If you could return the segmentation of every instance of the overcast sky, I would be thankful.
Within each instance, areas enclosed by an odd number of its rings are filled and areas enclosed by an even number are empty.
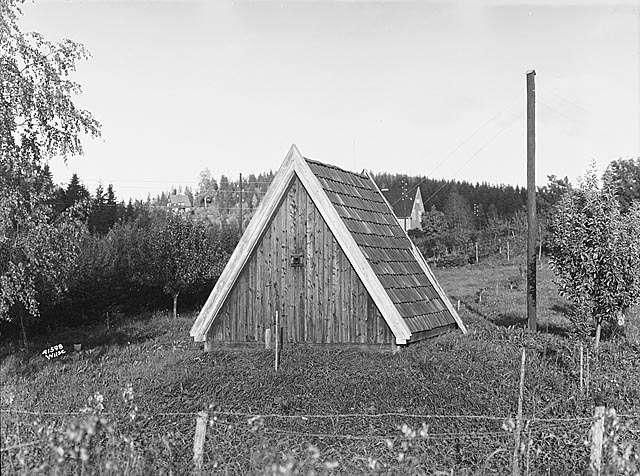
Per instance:
[[[515,7],[508,2],[439,4],[432,3],[364,2],[336,3],[115,2],[77,1],[26,4],[23,29],[40,31],[52,39],[70,38],[86,44],[94,58],[81,65],[75,77],[85,88],[77,102],[93,112],[103,125],[103,138],[85,141],[85,157],[51,163],[56,182],[66,182],[75,171],[93,192],[98,182],[113,183],[119,198],[142,197],[176,185],[195,183],[199,172],[207,166],[217,176],[277,169],[292,142],[305,156],[354,170],[366,169],[519,185],[525,184],[525,71],[537,70],[538,182],[551,173],[576,179],[594,159],[602,168],[610,159],[640,157],[640,8],[636,2],[611,6],[603,3],[557,6],[557,2],[533,2]]]

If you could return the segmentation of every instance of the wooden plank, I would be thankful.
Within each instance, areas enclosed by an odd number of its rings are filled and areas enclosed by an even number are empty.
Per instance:
[[[360,283],[355,281],[354,276],[355,272],[353,269],[351,272],[352,290],[352,304],[351,319],[352,323],[351,338],[351,342],[355,343],[359,342],[359,327],[358,323],[359,317],[359,295]]]
[[[305,213],[306,217],[305,224],[305,231],[306,243],[305,252],[306,256],[305,277],[306,281],[305,290],[304,337],[304,341],[309,342],[313,341],[312,335],[313,323],[313,305],[315,282],[313,278],[315,271],[314,243],[313,222],[313,206],[309,206],[309,198],[305,191]]]
[[[286,202],[288,193],[288,189],[283,204],[277,216],[277,221],[274,225],[273,231],[275,236],[275,250],[277,273],[274,283],[274,297],[275,311],[279,317],[281,326],[284,318],[283,311],[286,307],[282,305],[286,300],[286,289],[284,282],[283,258],[282,253],[284,248],[283,241],[284,236],[283,232],[286,220]],[[277,334],[278,330],[274,328],[274,333]]]
[[[244,340],[246,340],[249,333],[249,309],[251,305],[249,302],[249,273],[251,260],[249,260],[248,264],[245,268],[245,275],[243,279],[242,294],[242,312],[241,316],[242,322],[241,333],[239,337]]]
[[[265,234],[261,246],[263,257],[263,264],[261,273],[262,277],[261,279],[262,295],[262,312],[261,321],[264,328],[271,327],[271,316],[272,316],[270,308],[271,278],[271,274],[270,274],[272,267],[271,263],[270,240],[270,229]]]
[[[286,330],[286,335],[289,335],[292,327],[291,323],[294,311],[294,303],[292,297],[292,274],[289,262],[291,254],[293,250],[293,244],[295,237],[295,231],[290,228],[295,225],[292,211],[295,206],[295,189],[297,180],[294,178],[291,185],[291,188],[287,196],[288,206],[283,209],[284,214],[283,231],[286,237],[283,241],[282,256],[282,280],[284,284],[284,291],[283,302],[284,314],[281,324]]]
[[[344,296],[347,290],[347,286],[345,278],[346,272],[346,268],[344,264],[343,255],[340,251],[339,246],[337,248],[339,267],[338,276],[339,280],[337,302],[339,330],[339,342],[347,342],[345,330],[345,316],[346,312],[345,307]]]
[[[334,257],[333,249],[334,241],[333,236],[325,231],[326,240],[325,241],[326,245],[325,250],[325,260],[328,264],[326,281],[327,283],[326,289],[327,293],[326,297],[327,309],[327,343],[335,343],[334,334],[334,327],[333,323],[335,310],[334,309],[335,284]]]
[[[350,271],[351,267],[347,257],[342,254],[344,279],[344,286],[342,295],[343,307],[343,312],[344,342],[350,342],[350,327],[349,329],[350,321],[350,307],[351,287],[352,285],[350,277]]]
[[[291,297],[291,281],[292,271],[289,265],[290,256],[293,250],[293,244],[295,237],[295,231],[291,231],[291,225],[295,226],[292,217],[293,213],[296,182],[298,181],[294,178],[287,196],[286,205],[283,209],[283,223],[282,232],[284,238],[282,252],[283,256],[282,265],[283,299],[283,312],[280,327],[284,326],[289,332],[291,324],[291,318],[293,311],[293,303]]]
[[[287,327],[289,318],[291,313],[290,308],[290,299],[288,275],[289,265],[289,245],[288,241],[289,237],[288,229],[289,223],[289,212],[291,189],[287,193],[287,204],[282,209],[282,219],[280,233],[282,234],[280,242],[280,264],[281,268],[280,281],[281,298],[280,307],[281,311],[280,318],[280,327]],[[295,177],[291,185],[293,188],[295,181]]]
[[[225,315],[226,319],[225,334],[225,339],[230,340],[232,340],[232,320],[233,318],[231,309],[230,304],[228,307],[227,305],[227,310]],[[234,296],[230,296],[230,302],[232,302],[235,298]]]
[[[591,439],[590,465],[589,467],[590,473],[594,475],[601,475],[602,457],[602,450],[604,438],[605,406],[596,406],[594,412],[594,421],[590,433]]]
[[[336,295],[338,291],[337,274],[338,265],[337,260],[337,244],[332,236],[328,250],[330,254],[331,272],[331,280],[329,301],[330,307],[330,315],[329,324],[330,328],[329,332],[331,337],[331,342],[340,342],[337,338],[336,319],[337,310],[336,299]]]
[[[303,253],[303,266],[296,275],[297,279],[298,313],[296,319],[298,330],[298,337],[297,341],[301,342],[305,341],[306,317],[306,275],[309,264],[306,254],[307,250],[307,232],[306,221],[307,217],[306,198],[306,192],[302,186],[299,187],[299,210],[297,226],[297,232],[301,238],[299,244],[301,253]]]
[[[264,299],[263,295],[264,291],[263,270],[264,257],[263,246],[264,241],[262,241],[259,246],[256,253],[256,280],[255,284],[256,296],[256,308],[255,312],[256,328],[256,341],[259,341],[264,332],[265,327],[263,322],[264,310]]]
[[[322,236],[319,231],[318,224],[318,212],[314,204],[313,209],[313,224],[314,236],[313,234],[314,273],[313,278],[314,284],[313,317],[311,321],[313,325],[311,336],[314,342],[322,342],[321,337],[321,313],[320,309],[321,291],[322,282],[320,280],[320,268],[323,257],[319,252],[322,241]]]
[[[300,290],[301,292],[300,277],[304,271],[304,256],[303,259],[302,267],[289,268],[292,276],[292,299],[294,312],[291,321],[293,333],[290,339],[296,342],[300,341],[301,336],[299,331],[300,315]],[[302,251],[302,242],[304,235],[300,227],[300,217],[302,210],[302,205],[300,200],[301,186],[297,186],[296,190],[295,201],[296,204],[294,222],[294,238],[295,244],[292,253],[297,253]]]
[[[372,299],[369,297],[367,301],[367,315],[366,338],[366,343],[375,343],[375,314],[374,310],[375,306]]]
[[[285,213],[283,227],[283,232],[286,238],[283,242],[284,243],[283,254],[283,281],[285,284],[285,293],[283,302],[285,308],[281,325],[289,332],[291,328],[291,318],[294,311],[291,288],[292,278],[292,270],[289,264],[290,257],[293,250],[295,238],[295,230],[292,230],[292,226],[295,227],[295,220],[293,219],[295,204],[295,192],[297,180],[295,178],[292,182],[291,187],[287,196],[287,205],[283,210]]]
[[[380,318],[379,320],[380,315],[377,309],[373,309],[373,329],[374,333],[373,340],[376,343],[382,343],[382,329],[380,325]]]
[[[265,317],[265,324],[272,328],[275,309],[274,301],[275,291],[274,285],[275,281],[275,259],[274,250],[275,250],[273,233],[269,230],[269,241],[265,244],[268,255],[268,268],[266,274],[267,281],[266,281],[265,286],[267,293],[267,303],[266,308],[267,314]]]
[[[364,286],[358,286],[357,299],[356,329],[356,334],[357,342],[364,344],[365,341],[364,336],[363,324],[365,323],[366,315],[366,299],[365,295]]]
[[[235,298],[235,305],[231,306],[231,309],[233,313],[233,327],[232,340],[240,340],[241,333],[240,328],[242,321],[241,315],[242,311],[242,283],[243,285],[242,272],[238,278],[234,287],[232,294]]]
[[[249,319],[248,332],[248,338],[252,341],[256,341],[259,339],[257,331],[257,326],[255,320],[255,312],[257,307],[256,290],[256,277],[257,261],[254,250],[254,255],[250,261],[248,292],[248,308],[247,310]]]
[[[198,413],[196,421],[193,450],[193,460],[196,472],[198,473],[202,470],[203,458],[203,450],[206,434],[208,418],[208,414],[205,410]]]
[[[326,343],[326,299],[327,293],[326,266],[327,266],[325,253],[326,247],[326,234],[321,226],[323,224],[318,212],[317,219],[318,217],[317,225],[319,233],[319,255],[322,259],[319,263],[318,283],[319,289],[318,307],[320,312],[318,317],[319,323],[319,331],[320,337],[319,342]]]
[[[251,259],[250,259],[244,269],[243,273],[244,275],[242,279],[243,282],[241,292],[241,300],[242,304],[241,311],[241,320],[242,324],[239,337],[243,340],[247,340],[249,320],[248,314],[250,305],[249,306],[248,291],[249,269],[250,267]]]
[[[232,331],[231,338],[233,340],[239,340],[238,331],[239,321],[240,299],[240,295],[241,279],[239,286],[234,286],[232,293],[234,297],[234,304],[230,308],[232,312],[231,319],[231,327]]]
[[[514,446],[512,462],[512,475],[519,476],[520,474],[519,456],[521,451],[521,443],[520,445],[522,426],[523,400],[524,392],[525,370],[526,354],[526,350],[523,346],[521,354],[520,380],[519,385],[519,394],[517,410],[516,425],[514,436]]]

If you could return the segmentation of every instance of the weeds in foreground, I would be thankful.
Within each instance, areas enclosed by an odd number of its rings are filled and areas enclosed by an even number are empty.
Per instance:
[[[287,425],[284,419],[276,419],[276,426],[258,414],[244,420],[224,418],[214,409],[209,420],[209,433],[207,437],[205,471],[249,472],[278,475],[301,474],[322,474],[355,470],[352,462],[359,471],[450,474],[452,469],[465,474],[482,470],[492,473],[508,470],[513,449],[513,433],[516,426],[512,418],[483,420],[461,426],[453,415],[444,425],[440,419],[395,425],[384,437],[378,433],[392,422],[377,422],[377,430],[368,423],[370,431],[359,434],[351,427],[350,435],[341,433],[346,426],[337,426],[332,416],[334,433],[320,434],[308,432],[318,423],[306,416]],[[8,468],[8,473],[105,474],[183,473],[193,470],[190,456],[193,440],[181,438],[173,431],[167,431],[150,439],[146,438],[144,428],[150,419],[170,421],[169,415],[140,415],[135,401],[133,387],[129,384],[121,393],[121,399],[107,411],[105,398],[99,393],[92,395],[86,407],[65,422],[36,420],[21,433],[34,439],[34,445],[17,444],[3,451],[3,468]],[[529,474],[550,471],[582,472],[588,464],[590,419],[578,418],[572,421],[542,421],[530,420],[525,423],[518,457]],[[603,474],[637,475],[639,463],[638,441],[633,439],[633,420],[620,418],[613,409],[606,413],[603,461]],[[187,432],[193,434],[192,418],[186,418]]]

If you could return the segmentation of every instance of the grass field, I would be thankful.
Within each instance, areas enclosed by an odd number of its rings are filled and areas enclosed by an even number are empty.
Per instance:
[[[487,264],[435,271],[454,303],[461,302],[460,314],[470,329],[469,335],[449,334],[393,353],[338,347],[287,346],[282,357],[282,371],[274,373],[272,351],[253,349],[218,350],[207,354],[187,337],[194,313],[172,320],[165,312],[124,321],[110,327],[95,326],[67,331],[37,343],[31,351],[4,350],[0,366],[2,421],[2,473],[39,471],[67,473],[181,473],[190,472],[196,411],[207,410],[211,419],[205,443],[204,470],[238,473],[336,472],[447,473],[464,474],[509,472],[514,439],[512,419],[516,412],[521,346],[527,347],[524,415],[528,420],[524,430],[523,465],[532,474],[582,474],[589,462],[588,433],[594,406],[603,404],[623,415],[640,415],[640,347],[635,334],[611,336],[597,355],[589,353],[588,391],[579,391],[579,342],[566,318],[567,303],[558,298],[545,265],[540,271],[539,304],[541,333],[533,335],[521,329],[525,318],[523,284],[517,264]],[[626,443],[635,442],[636,450],[627,457],[629,464],[637,464],[640,421],[627,416],[607,420],[623,426],[605,449],[606,461],[613,468]],[[57,342],[82,342],[86,350],[47,362],[38,351]],[[89,407],[83,415],[66,415],[80,410]]]

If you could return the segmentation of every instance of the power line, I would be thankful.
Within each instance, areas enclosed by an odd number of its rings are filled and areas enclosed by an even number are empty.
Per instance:
[[[556,96],[556,97],[577,108],[582,110],[583,112],[588,113],[588,109],[581,104],[562,95],[554,89],[550,89],[550,92]]]
[[[582,123],[583,119],[579,118],[571,117],[550,104],[544,101],[540,100],[537,100],[544,106],[548,108],[557,114],[563,117],[569,121],[573,123]]]
[[[518,100],[514,100],[509,103],[509,105],[483,123],[466,138],[462,141],[443,158],[425,177],[407,191],[407,196],[428,179],[430,174],[431,176],[445,161],[459,150],[464,145],[470,140],[481,130],[490,123],[494,121],[506,111],[511,110],[514,103]],[[403,199],[402,197],[391,204],[391,208]]]
[[[477,155],[489,145],[500,135],[512,126],[515,122],[523,113],[520,113],[509,123],[502,128],[495,134],[469,157],[454,173],[455,175],[474,159]],[[441,191],[445,187],[450,183],[446,182],[440,187],[425,200],[423,202],[424,206]]]
[[[90,179],[80,179],[81,182],[110,183],[122,182],[137,183],[154,183],[161,184],[168,183],[185,184],[189,185],[193,184],[197,184],[200,180],[172,180],[138,179],[128,179],[122,178],[118,179],[110,178],[93,179],[89,178]],[[251,181],[243,180],[243,184],[267,184],[272,183],[269,181]],[[229,183],[238,183],[233,181],[229,181]]]

